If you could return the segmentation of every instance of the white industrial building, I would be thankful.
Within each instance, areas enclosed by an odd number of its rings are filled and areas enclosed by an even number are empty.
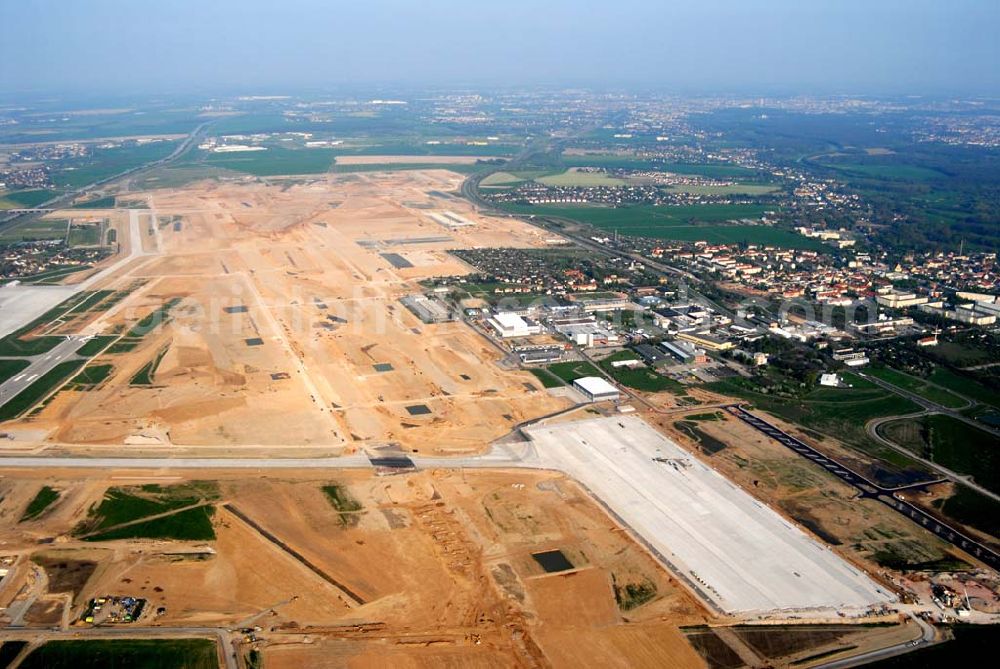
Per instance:
[[[618,400],[620,394],[617,388],[601,377],[583,377],[573,381],[573,387],[580,391],[593,402],[597,402],[609,400]]]
[[[530,336],[541,333],[541,325],[533,321],[529,321],[514,313],[508,312],[501,312],[488,319],[489,324],[501,338],[509,338]]]

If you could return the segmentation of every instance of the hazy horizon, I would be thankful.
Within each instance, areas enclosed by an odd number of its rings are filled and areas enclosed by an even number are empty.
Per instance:
[[[866,2],[855,0],[799,2],[773,0],[591,3],[556,0],[540,5],[519,0],[485,6],[441,0],[419,6],[399,0],[375,0],[366,4],[296,0],[277,3],[227,0],[212,3],[105,0],[72,4],[43,0],[3,3],[4,40],[0,44],[0,84],[8,92],[59,93],[63,92],[128,93],[225,91],[278,92],[346,86],[537,86],[638,87],[698,92],[853,94],[1000,95],[999,4],[964,0],[945,4],[926,0]]]

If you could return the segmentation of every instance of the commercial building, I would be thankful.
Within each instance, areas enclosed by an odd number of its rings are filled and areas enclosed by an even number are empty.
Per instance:
[[[697,347],[691,342],[680,340],[674,341],[665,341],[660,345],[664,350],[682,363],[688,364],[695,363],[703,363],[709,361],[704,350]]]
[[[928,302],[928,298],[923,296],[918,296],[912,293],[904,292],[890,291],[876,296],[876,302],[881,306],[892,308],[904,308],[912,306],[917,306]]]
[[[856,367],[865,365],[869,363],[869,359],[864,351],[857,351],[851,348],[846,348],[833,351],[832,357],[836,360],[841,362],[850,367]]]
[[[451,312],[447,305],[437,299],[423,295],[411,295],[400,298],[400,302],[405,306],[424,323],[430,324],[450,321],[454,320]]]
[[[541,331],[541,325],[534,321],[530,321],[516,314],[508,312],[500,312],[489,318],[487,322],[496,332],[501,338],[507,338],[524,337],[539,334]]]
[[[682,332],[677,335],[677,339],[688,341],[705,349],[713,351],[722,351],[730,349],[734,347],[733,343],[720,338],[707,332]]]
[[[513,349],[520,359],[522,363],[530,364],[547,363],[559,361],[562,357],[564,351],[563,347],[542,345],[538,346],[532,346],[518,347]]]
[[[597,402],[609,400],[617,400],[620,395],[618,389],[603,378],[599,377],[583,377],[572,382],[574,387],[585,395],[593,402]]]

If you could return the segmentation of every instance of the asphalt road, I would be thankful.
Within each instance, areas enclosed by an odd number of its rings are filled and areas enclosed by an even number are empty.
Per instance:
[[[835,660],[824,664],[816,665],[815,669],[845,669],[865,665],[880,660],[905,654],[936,642],[936,634],[934,628],[925,621],[914,615],[909,615],[921,629],[921,637],[918,639],[871,651],[839,660]]]
[[[889,391],[908,399],[924,409],[927,413],[940,413],[948,416],[984,431],[1000,436],[1000,430],[976,421],[962,414],[958,410],[945,407],[921,396],[887,382],[877,377],[858,371],[859,376]],[[961,397],[968,403],[965,408],[974,404],[969,398]]]
[[[63,194],[39,204],[38,208],[44,208],[48,210],[57,209],[70,202],[76,197],[96,187],[111,184],[123,178],[132,177],[145,171],[170,163],[188,150],[195,144],[203,130],[210,124],[209,120],[196,127],[171,154],[159,160],[138,166]],[[21,217],[34,215],[33,213],[25,214],[21,213],[9,214],[0,211],[0,227]]]

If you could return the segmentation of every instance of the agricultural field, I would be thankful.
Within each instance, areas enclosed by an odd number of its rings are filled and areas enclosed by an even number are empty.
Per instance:
[[[332,149],[319,148],[303,149],[289,149],[278,147],[269,147],[264,151],[229,153],[202,153],[197,162],[185,163],[185,166],[206,166],[247,173],[257,176],[269,176],[323,173],[329,171],[334,163],[335,153]]]
[[[619,234],[685,241],[706,241],[718,243],[747,243],[824,251],[830,249],[818,240],[805,237],[794,232],[770,226],[739,224],[725,225],[709,224],[715,222],[760,218],[768,208],[761,205],[707,205],[662,206],[643,205],[617,208],[587,205],[572,206],[562,205],[505,205],[506,210],[523,215],[551,216],[575,220],[608,231],[618,230]]]
[[[7,191],[0,194],[0,210],[4,209],[19,208],[30,208],[38,206],[59,195],[58,191],[46,189],[36,189],[32,190],[27,190]]]
[[[600,167],[606,169],[639,170],[657,171],[710,178],[727,179],[753,178],[758,172],[737,165],[718,163],[673,163],[636,157],[629,154],[588,154],[564,153],[561,158],[561,163],[567,167]]]
[[[891,368],[883,367],[873,367],[865,372],[880,379],[947,408],[961,408],[967,405],[965,400],[944,388]]]
[[[500,171],[488,175],[479,182],[479,186],[483,188],[510,188],[543,176],[550,173],[543,171],[528,171],[508,172]]]
[[[737,195],[754,196],[771,194],[779,190],[779,186],[769,185],[736,183],[723,185],[700,185],[696,184],[688,185],[671,186],[667,190],[697,195],[720,196],[733,196]]]
[[[416,171],[438,169],[447,170],[461,174],[471,174],[482,169],[482,166],[466,163],[418,162],[358,163],[342,164],[336,161],[330,170],[334,173],[345,174],[371,172]]]
[[[113,148],[94,148],[91,157],[70,161],[65,164],[57,164],[53,169],[51,179],[57,187],[69,189],[79,188],[106,179],[120,173],[166,157],[178,146],[177,141],[170,140],[134,145],[124,145]]]
[[[582,171],[578,168],[571,168],[561,173],[537,177],[535,181],[548,186],[574,186],[583,187],[616,186],[624,185],[626,181],[603,172],[593,171]]]
[[[843,173],[850,176],[890,180],[921,181],[945,178],[947,175],[935,169],[913,165],[894,163],[881,164],[875,163],[821,162],[820,165]]]
[[[61,240],[66,239],[69,225],[68,221],[64,219],[57,219],[37,218],[26,223],[4,228],[0,233],[0,243],[6,243],[28,241]]]

